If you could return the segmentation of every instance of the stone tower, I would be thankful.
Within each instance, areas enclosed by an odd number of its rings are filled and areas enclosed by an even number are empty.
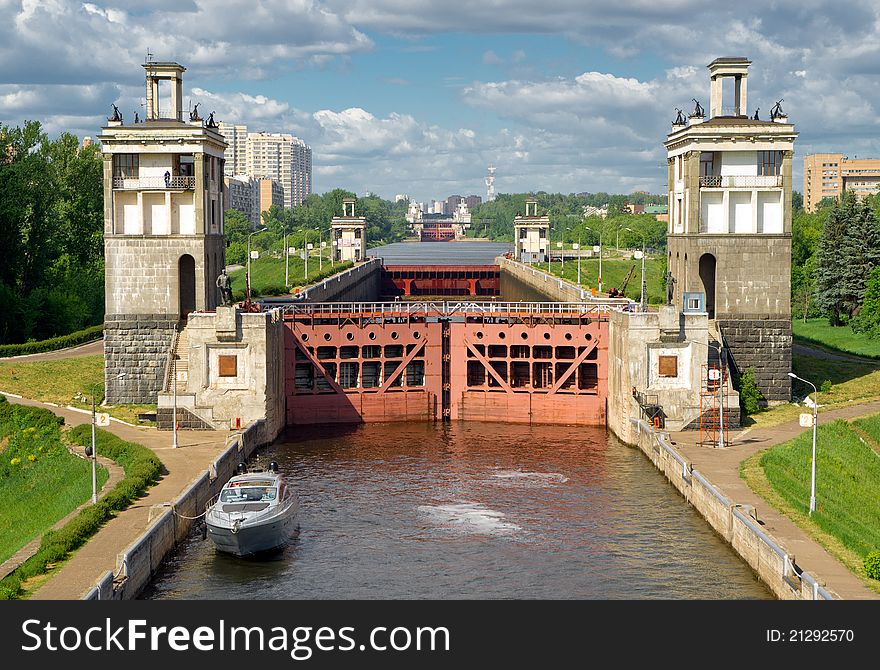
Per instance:
[[[538,204],[536,200],[530,199],[525,201],[525,215],[518,215],[514,218],[515,238],[515,245],[514,258],[521,262],[531,264],[545,262],[549,259],[549,242],[550,220],[548,215],[538,215]]]
[[[194,311],[215,309],[219,298],[215,280],[225,264],[224,223],[224,152],[226,144],[211,114],[206,124],[196,108],[184,117],[182,89],[183,66],[172,62],[149,62],[143,65],[146,72],[146,118],[137,123],[126,122],[116,108],[99,137],[103,148],[105,241],[105,364],[106,400],[111,403],[154,403],[163,384],[166,361],[175,330]]]
[[[792,165],[793,145],[797,135],[780,105],[767,105],[771,120],[760,120],[757,112],[750,118],[747,103],[747,78],[750,61],[744,58],[718,58],[710,64],[710,106],[708,118],[699,102],[686,120],[680,112],[665,143],[668,154],[668,195],[669,199],[668,256],[670,300],[680,309],[698,308],[702,294],[712,330],[722,338],[739,373],[753,367],[760,390],[770,404],[790,400],[791,332],[790,286]]]

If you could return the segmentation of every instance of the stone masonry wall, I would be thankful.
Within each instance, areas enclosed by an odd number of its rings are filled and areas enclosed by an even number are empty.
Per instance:
[[[108,314],[105,319],[105,369],[106,401],[111,404],[121,403],[152,404],[157,402],[157,394],[163,387],[166,361],[177,323],[177,316],[163,314],[117,315]],[[124,379],[117,378],[125,372]]]
[[[771,320],[756,314],[754,318],[732,320],[719,318],[717,323],[738,372],[743,373],[749,368],[753,368],[758,386],[768,403],[775,404],[782,402],[789,402],[791,398],[791,378],[787,376],[791,368],[792,333],[790,320]]]

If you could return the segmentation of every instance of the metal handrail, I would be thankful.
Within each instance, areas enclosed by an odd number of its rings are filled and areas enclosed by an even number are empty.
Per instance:
[[[195,176],[182,176],[176,175],[166,178],[161,176],[147,177],[113,177],[112,182],[113,189],[174,189],[193,190],[195,187]]]
[[[706,175],[699,178],[700,187],[706,188],[757,187],[781,187],[783,183],[782,175]]]
[[[631,303],[627,300],[608,299],[588,302],[449,302],[418,301],[372,302],[350,302],[294,303],[281,307],[285,315],[343,314],[350,315],[417,315],[428,314],[446,316],[457,314],[489,315],[502,314],[526,314],[559,315],[588,314],[605,312],[611,310],[621,310]]]

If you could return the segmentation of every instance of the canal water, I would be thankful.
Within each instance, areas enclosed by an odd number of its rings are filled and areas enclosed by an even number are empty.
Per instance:
[[[768,599],[772,597],[751,571],[688,505],[638,450],[622,444],[603,429],[559,426],[525,426],[488,423],[391,424],[298,428],[261,454],[276,461],[301,498],[300,531],[283,551],[262,560],[243,560],[219,553],[195,532],[171,558],[143,597],[153,599],[502,599]]]

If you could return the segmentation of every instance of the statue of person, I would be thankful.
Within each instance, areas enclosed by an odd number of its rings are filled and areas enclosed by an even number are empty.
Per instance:
[[[198,114],[198,108],[200,103],[196,103],[189,115],[190,121],[196,121],[200,120],[200,118]]]
[[[756,108],[755,115],[754,113],[753,120],[760,120],[759,118],[759,114],[760,108]]]
[[[232,292],[230,281],[225,269],[225,267],[221,272],[216,281],[216,285],[220,290],[222,303],[224,306],[231,305],[233,301]]]
[[[134,114],[134,123],[136,124],[140,123],[139,115],[137,111],[135,111]]]
[[[695,108],[692,116],[701,117],[705,116],[704,109],[701,105],[696,99],[692,99],[695,103]]]
[[[118,107],[114,104],[110,104],[113,110],[112,116],[108,118],[108,121],[117,121],[122,122],[122,116],[119,111]]]
[[[677,113],[677,117],[673,123],[675,125],[685,125],[686,122],[683,116],[682,110],[678,108],[675,108]]]
[[[165,170],[167,171],[164,174],[164,179],[166,188],[170,187],[171,183],[171,175],[170,171]]]
[[[218,125],[214,120],[214,113],[213,110],[210,114],[206,123],[207,127],[215,128],[219,126]]]

